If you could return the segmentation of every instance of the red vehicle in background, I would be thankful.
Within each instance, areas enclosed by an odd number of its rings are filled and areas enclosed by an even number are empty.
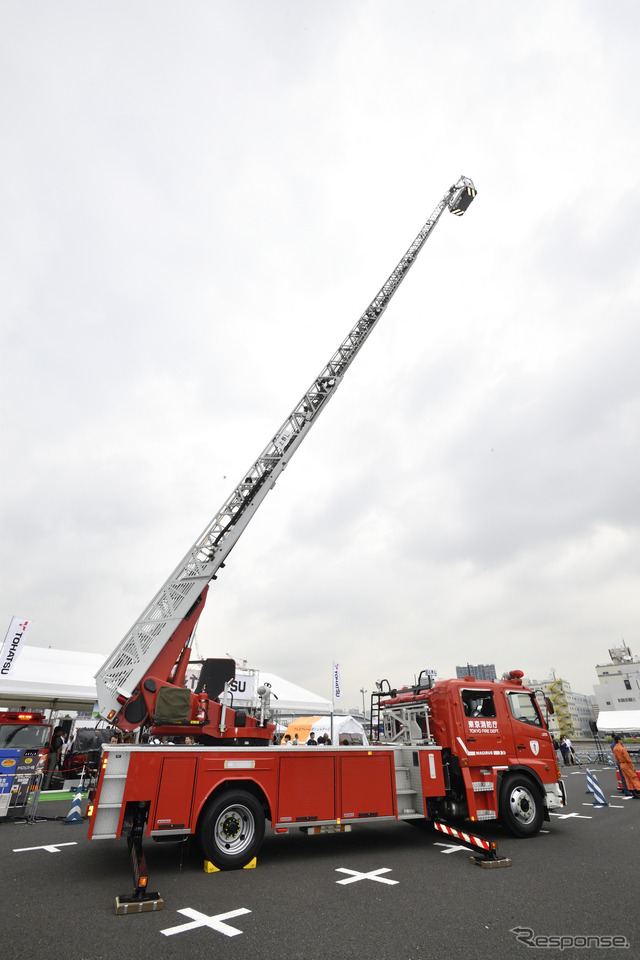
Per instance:
[[[18,711],[0,711],[0,818],[15,815],[22,815],[40,784],[48,762],[52,733],[52,725],[46,722],[45,715],[41,713]]]

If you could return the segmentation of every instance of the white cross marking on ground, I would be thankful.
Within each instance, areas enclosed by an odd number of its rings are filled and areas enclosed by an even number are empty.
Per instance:
[[[44,850],[51,853],[56,853],[60,852],[59,847],[77,845],[76,842],[64,842],[66,843],[61,843],[23,848],[17,848],[12,851],[15,852],[23,852],[37,850]]]
[[[244,907],[239,909],[215,916],[209,916],[194,909],[190,908],[185,908],[177,911],[183,915],[191,918],[192,922],[169,928],[160,931],[163,935],[168,936],[179,933],[185,932],[206,926],[229,937],[239,935],[242,931],[227,925],[224,921],[242,915],[252,912]]]
[[[369,879],[386,884],[397,884],[399,881],[388,879],[380,876],[379,874],[391,872],[391,868],[381,868],[377,870],[366,873],[356,871],[343,868],[337,868],[336,872],[341,872],[352,875],[344,879],[335,882],[344,885],[365,879]]]
[[[552,813],[552,816],[562,819],[575,818],[588,819],[592,819],[592,817],[588,817],[574,813],[570,813],[562,814]]]
[[[443,848],[445,848],[440,851],[445,854],[449,854],[460,851],[464,851],[467,849],[465,847],[453,844],[449,844],[438,842],[434,842],[434,845],[440,846]]]
[[[592,807],[596,809],[604,809],[608,807],[616,809],[622,809],[624,805],[616,805],[608,803],[606,804],[591,803],[583,802],[582,806]]]

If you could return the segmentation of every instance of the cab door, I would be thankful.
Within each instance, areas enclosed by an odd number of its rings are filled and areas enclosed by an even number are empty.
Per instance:
[[[508,690],[504,692],[513,739],[513,761],[535,769],[543,783],[549,780],[549,771],[555,771],[555,754],[550,736],[545,726],[534,694],[527,690]]]
[[[465,757],[470,768],[491,767],[505,764],[510,746],[509,738],[510,724],[504,722],[504,710],[500,710],[493,691],[486,689],[464,688],[460,690],[463,717],[462,721],[463,735],[459,744],[462,749],[460,756]]]

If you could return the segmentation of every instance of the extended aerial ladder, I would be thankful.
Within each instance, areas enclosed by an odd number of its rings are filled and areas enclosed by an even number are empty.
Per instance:
[[[376,325],[445,210],[461,216],[477,194],[471,179],[462,176],[444,195],[381,289],[248,471],[96,675],[100,716],[126,732],[148,725],[160,732],[194,732],[203,742],[237,744],[267,743],[274,727],[262,721],[232,709],[216,700],[236,670],[232,660],[205,661],[196,692],[184,686],[195,627],[204,606],[208,589],[252,517],[335,392],[344,375]]]

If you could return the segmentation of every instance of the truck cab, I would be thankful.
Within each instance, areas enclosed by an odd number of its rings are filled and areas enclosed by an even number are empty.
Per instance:
[[[382,703],[383,712],[397,714],[401,704],[406,714],[414,709],[413,718],[408,724],[411,737],[433,742],[442,748],[442,761],[446,791],[443,796],[431,799],[427,804],[430,817],[478,820],[498,820],[514,835],[522,837],[534,836],[550,816],[550,811],[565,805],[566,797],[551,738],[533,692],[522,686],[522,671],[513,671],[501,682],[478,681],[473,677],[438,681],[423,687],[392,691],[393,695]]]

